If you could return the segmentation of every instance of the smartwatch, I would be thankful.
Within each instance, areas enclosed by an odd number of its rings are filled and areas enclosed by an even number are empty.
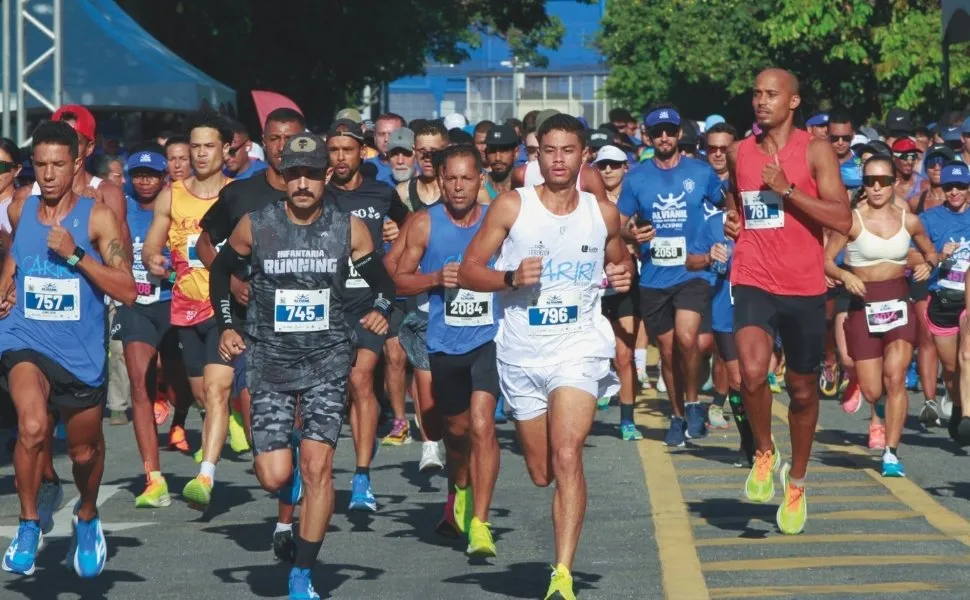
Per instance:
[[[515,283],[515,271],[506,271],[504,275],[504,282],[507,287],[514,290],[518,290],[518,286]]]
[[[80,246],[75,246],[72,255],[68,257],[66,261],[69,266],[75,266],[83,259],[86,254],[84,250]]]

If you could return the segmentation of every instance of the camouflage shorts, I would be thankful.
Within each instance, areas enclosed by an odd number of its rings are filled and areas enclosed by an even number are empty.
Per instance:
[[[276,450],[291,448],[291,433],[294,428],[298,398],[302,421],[301,438],[325,443],[335,448],[343,422],[347,399],[347,376],[327,381],[308,389],[296,392],[264,391],[252,391],[251,409],[253,450],[255,455]]]
[[[428,321],[428,313],[420,311],[413,311],[408,313],[401,325],[399,333],[399,340],[410,362],[416,369],[425,370],[430,369],[427,347],[426,336]]]

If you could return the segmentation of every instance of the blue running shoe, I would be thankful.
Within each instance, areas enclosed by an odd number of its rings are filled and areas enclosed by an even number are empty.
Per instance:
[[[664,444],[669,447],[682,447],[686,445],[687,424],[683,417],[672,417],[670,427],[664,439]]]
[[[349,506],[349,511],[360,511],[375,512],[377,508],[376,498],[373,495],[369,477],[361,474],[357,474],[353,477],[352,484],[352,494]]]
[[[500,396],[498,399],[494,415],[494,419],[496,424],[503,424],[507,422],[507,418],[504,412],[504,399]]]
[[[887,448],[882,457],[882,477],[905,477],[903,465],[896,455],[892,454]]]
[[[693,439],[704,438],[707,434],[707,414],[706,405],[699,402],[685,403],[685,409],[687,437]]]
[[[312,584],[310,569],[301,569],[294,566],[289,573],[289,600],[319,600],[320,596],[315,591]]]
[[[278,497],[283,504],[294,505],[299,504],[302,497],[302,477],[300,467],[300,457],[299,448],[300,440],[295,430],[291,440],[291,446],[293,465],[293,471],[291,479],[278,491]]]
[[[106,543],[101,524],[100,517],[96,517],[89,521],[77,519],[74,529],[74,534],[76,541],[76,547],[73,558],[73,568],[80,578],[92,578],[98,576],[103,570],[107,558]]]
[[[58,422],[56,425],[54,435],[55,439],[62,441],[66,441],[67,437],[66,430],[64,423]]]
[[[633,422],[621,422],[620,427],[622,441],[638,441],[643,439],[643,435],[639,431]]]
[[[12,540],[5,553],[2,564],[2,570],[25,575],[32,575],[35,570],[36,555],[42,546],[43,536],[41,529],[37,521],[20,520],[16,538]]]
[[[917,368],[917,361],[915,355],[909,366],[906,373],[906,389],[912,391],[917,391],[919,387],[919,378]]]
[[[60,507],[63,502],[64,496],[63,488],[60,481],[42,481],[37,498],[37,507],[41,528],[44,533],[48,533],[53,529],[54,523],[54,514]]]

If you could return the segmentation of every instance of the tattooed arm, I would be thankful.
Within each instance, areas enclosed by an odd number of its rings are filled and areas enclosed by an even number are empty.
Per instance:
[[[87,255],[77,265],[81,272],[96,286],[110,297],[128,306],[134,304],[137,294],[130,261],[122,240],[122,236],[118,221],[111,209],[103,204],[95,204],[92,209],[89,225],[89,232],[92,243],[102,256],[103,265]]]

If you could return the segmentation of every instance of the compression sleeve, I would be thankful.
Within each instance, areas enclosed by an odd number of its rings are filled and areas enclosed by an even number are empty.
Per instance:
[[[226,243],[211,264],[209,281],[210,293],[210,301],[215,313],[220,332],[234,328],[233,313],[231,306],[231,293],[230,280],[231,274],[242,268],[246,265],[248,257],[239,255],[230,243]]]
[[[375,252],[371,253],[354,262],[353,266],[361,276],[375,292],[374,309],[380,311],[385,317],[389,314],[392,307],[392,302],[396,295],[396,290],[393,280],[385,269],[381,256]]]

